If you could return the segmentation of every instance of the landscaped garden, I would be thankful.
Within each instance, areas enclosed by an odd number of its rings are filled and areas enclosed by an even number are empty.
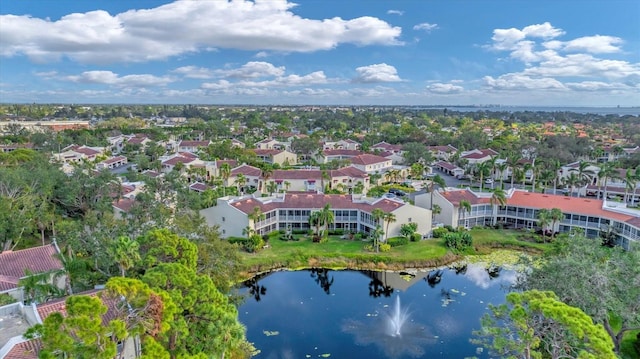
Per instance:
[[[473,240],[472,246],[461,251],[454,251],[447,248],[442,238],[433,238],[414,242],[410,241],[403,245],[393,246],[390,250],[377,252],[372,248],[372,241],[340,235],[331,235],[322,243],[314,243],[311,235],[301,234],[294,235],[294,240],[287,241],[279,239],[279,235],[272,235],[263,249],[253,253],[242,253],[245,271],[249,274],[277,268],[291,268],[320,267],[362,269],[362,268],[383,270],[387,269],[424,268],[442,266],[461,259],[464,255],[487,254],[497,249],[509,249],[540,253],[549,248],[549,244],[537,243],[533,235],[523,231],[509,230],[494,230],[482,228],[478,228],[468,231]],[[389,238],[388,242],[394,242],[394,238]]]

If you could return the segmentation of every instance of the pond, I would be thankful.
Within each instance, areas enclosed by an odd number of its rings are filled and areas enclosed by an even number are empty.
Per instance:
[[[239,309],[240,320],[247,326],[247,338],[261,351],[255,358],[419,358],[464,358],[468,357],[489,358],[488,352],[469,342],[472,331],[479,328],[480,317],[486,312],[488,303],[502,304],[509,286],[515,280],[516,272],[495,267],[487,269],[478,265],[469,265],[459,268],[412,272],[337,271],[318,269],[290,272],[274,272],[246,281],[240,291],[248,297]]]

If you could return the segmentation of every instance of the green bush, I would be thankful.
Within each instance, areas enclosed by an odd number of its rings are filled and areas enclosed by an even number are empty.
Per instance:
[[[332,230],[329,230],[328,233],[330,235],[340,236],[344,234],[344,230],[342,229],[336,229]]]
[[[435,228],[433,231],[433,237],[436,238],[441,238],[445,236],[449,231],[447,228],[443,227],[438,227],[440,228]]]
[[[379,248],[381,252],[389,252],[391,249],[391,245],[390,245],[386,243],[383,243],[379,245]]]
[[[387,243],[392,247],[395,247],[404,245],[408,244],[409,240],[405,237],[395,237],[387,239]]]
[[[421,240],[422,239],[422,235],[419,233],[413,233],[411,237],[411,241],[413,242],[417,242]]]
[[[17,302],[18,301],[9,295],[10,294],[2,293],[4,294],[0,294],[0,306],[2,306],[10,304]]]
[[[455,232],[455,229],[450,225],[444,225],[444,229],[445,228],[450,232]]]
[[[444,234],[445,246],[455,251],[462,251],[472,246],[472,238],[469,232],[453,232]]]

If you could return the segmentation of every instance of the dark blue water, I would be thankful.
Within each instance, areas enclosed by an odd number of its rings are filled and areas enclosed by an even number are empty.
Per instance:
[[[418,358],[463,358],[468,357],[489,358],[488,354],[469,342],[472,331],[479,328],[479,319],[486,310],[488,303],[499,304],[504,302],[506,289],[516,276],[514,272],[503,270],[489,271],[481,267],[470,266],[465,269],[413,273],[415,276],[384,272],[319,270],[315,271],[276,272],[246,283],[240,291],[249,297],[239,309],[240,319],[247,327],[247,337],[262,352],[255,358]],[[392,336],[387,327],[396,305],[396,297],[400,297],[400,309],[409,311],[409,319],[403,326],[399,336]]]

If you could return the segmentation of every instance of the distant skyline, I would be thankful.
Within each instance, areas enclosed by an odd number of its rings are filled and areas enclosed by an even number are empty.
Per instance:
[[[0,103],[158,103],[316,105],[477,105],[496,104],[508,106],[640,106],[640,0],[497,1],[415,0],[374,1],[370,0],[302,0],[291,2],[280,0],[126,1],[24,0],[0,2]]]

